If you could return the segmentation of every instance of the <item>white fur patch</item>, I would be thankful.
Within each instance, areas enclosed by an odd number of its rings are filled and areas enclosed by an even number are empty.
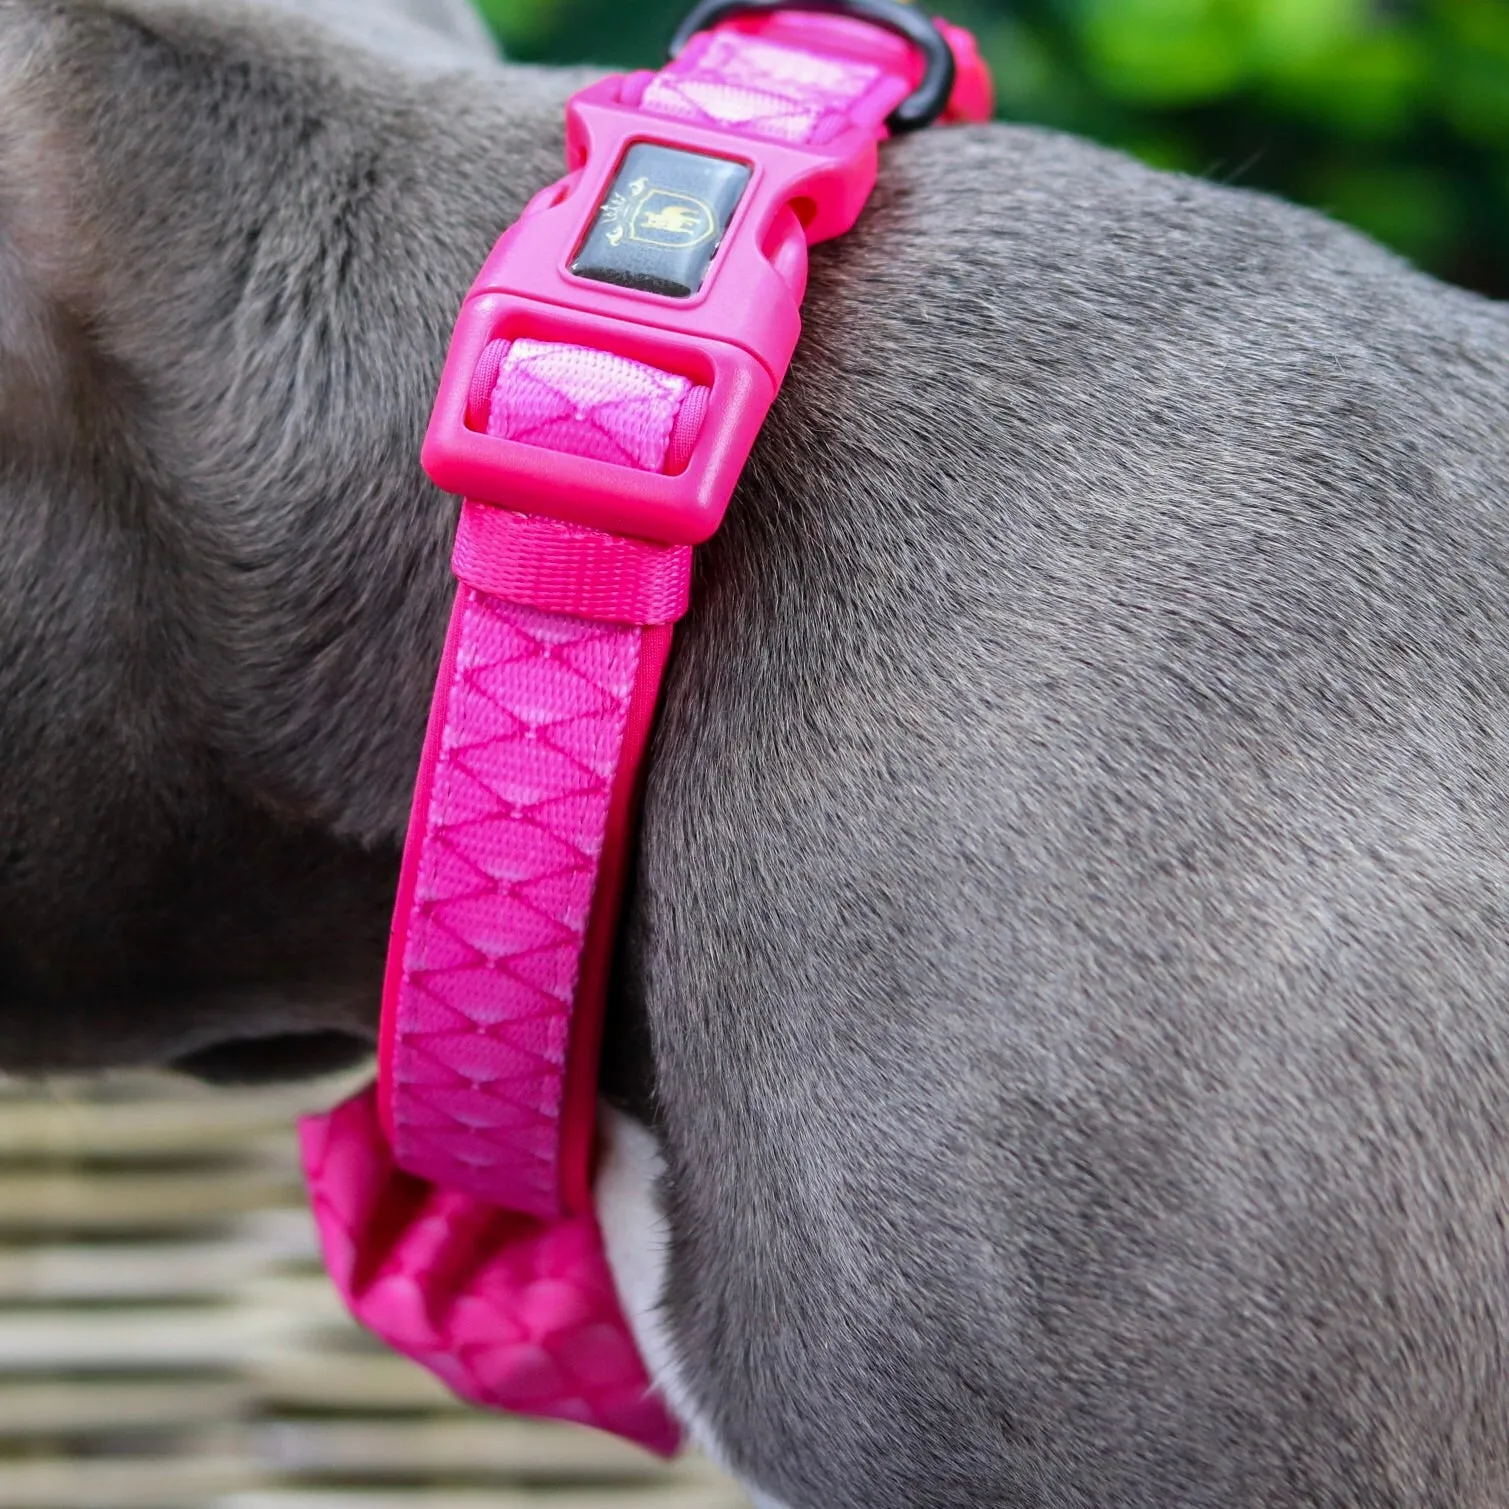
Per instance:
[[[698,1444],[714,1456],[718,1454],[681,1379],[661,1306],[668,1258],[668,1229],[658,1197],[658,1183],[665,1166],[654,1137],[643,1125],[605,1106],[599,1114],[606,1150],[596,1178],[595,1197],[606,1253],[627,1319],[654,1382]]]
[[[604,1106],[600,1118],[606,1151],[596,1179],[595,1198],[607,1256],[627,1319],[654,1382],[697,1446],[713,1460],[725,1461],[716,1436],[688,1392],[677,1363],[662,1304],[665,1288],[669,1241],[666,1221],[658,1197],[658,1184],[665,1167],[655,1137],[638,1122]],[[786,1509],[779,1501],[750,1489],[754,1509]]]

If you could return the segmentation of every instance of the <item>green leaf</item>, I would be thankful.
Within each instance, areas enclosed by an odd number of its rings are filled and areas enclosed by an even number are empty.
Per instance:
[[[1051,125],[1066,129],[1081,127],[1095,106],[1084,82],[1039,28],[1008,18],[979,29],[977,36],[994,82],[998,115],[1008,119]]]
[[[1490,146],[1509,149],[1509,54],[1501,56],[1491,52],[1455,49],[1442,64],[1442,111],[1448,121],[1467,138]]]
[[[1313,61],[1305,68],[1292,68],[1270,80],[1267,92],[1274,103],[1350,138],[1374,140],[1400,138],[1416,125],[1431,82],[1430,60],[1416,37],[1397,29],[1359,37],[1347,46]]]
[[[561,6],[558,0],[476,0],[480,10],[498,37],[505,52],[518,50],[533,51],[544,43],[558,22]]]
[[[1361,42],[1369,14],[1364,0],[1246,0],[1244,23],[1246,46],[1250,48],[1254,70],[1278,79],[1297,73],[1306,74],[1336,58],[1346,48]]]
[[[1422,165],[1331,166],[1315,176],[1310,186],[1310,201],[1331,214],[1354,225],[1426,267],[1444,260],[1462,230],[1463,217],[1461,205],[1450,179]]]
[[[1187,104],[1216,98],[1238,86],[1248,74],[1249,60],[1243,53],[1241,29],[1226,6],[1215,0],[1080,0],[1076,7],[1079,34],[1091,72],[1113,96],[1126,101],[1162,105]]]

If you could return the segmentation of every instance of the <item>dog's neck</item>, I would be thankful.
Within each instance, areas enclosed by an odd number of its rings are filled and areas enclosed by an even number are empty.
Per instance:
[[[0,284],[9,295],[0,329],[0,434],[18,510],[0,566],[6,657],[0,680],[13,803],[0,817],[11,851],[0,897],[27,943],[0,961],[0,1063],[87,1066],[99,1052],[80,1025],[111,1008],[125,1023],[108,1056],[157,1060],[221,1038],[254,1006],[260,1026],[371,1028],[391,888],[450,589],[447,554],[455,507],[421,475],[416,456],[452,317],[477,264],[533,191],[561,169],[562,104],[578,77],[499,65],[400,67],[279,20],[276,28],[151,7],[146,21],[91,11],[4,32],[0,82],[13,102],[0,137]],[[178,1033],[184,998],[209,1001],[193,1031]]]

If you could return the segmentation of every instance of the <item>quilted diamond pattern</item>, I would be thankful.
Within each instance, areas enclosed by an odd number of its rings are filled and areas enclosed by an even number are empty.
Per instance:
[[[392,1105],[394,1152],[404,1169],[541,1218],[558,1213],[561,1097],[578,973],[607,822],[610,796],[638,667],[640,630],[524,609],[464,588],[453,628],[457,640],[443,712],[446,735],[436,756],[397,998]]]
[[[355,1317],[397,1350],[432,1370],[458,1394],[480,1405],[598,1426],[669,1456],[677,1448],[680,1431],[652,1389],[618,1303],[591,1214],[551,1223],[513,1214],[458,1191],[438,1189],[398,1171],[382,1132],[371,1089],[324,1116],[305,1119],[299,1133],[327,1268]]]
[[[642,107],[661,114],[789,142],[802,143],[827,140],[847,123],[853,106],[884,77],[880,67],[762,42],[734,32],[714,35],[705,51],[689,68],[672,67],[656,75],[644,92]]]
[[[419,863],[409,915],[398,919],[403,951],[402,974],[385,1007],[393,1022],[389,1076],[392,1144],[400,1165],[408,1171],[540,1218],[560,1214],[562,1121],[573,1009],[612,795],[639,663],[640,629],[521,607],[463,585],[448,643],[449,685],[439,688],[433,713],[444,736],[422,771],[415,812]],[[691,381],[600,350],[519,338],[499,345],[485,420],[490,434],[644,469],[660,468]]]
[[[521,339],[512,342],[502,360],[489,411],[488,434],[644,470],[658,470],[663,466],[676,416],[693,383],[686,379],[604,351],[568,344]]]

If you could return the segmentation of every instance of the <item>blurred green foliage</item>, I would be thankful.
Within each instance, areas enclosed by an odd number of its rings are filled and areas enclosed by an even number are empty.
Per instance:
[[[1509,295],[1509,0],[951,0],[944,13],[975,30],[993,67],[1002,117],[1051,125],[1120,146],[1160,166],[1276,191],[1352,222],[1441,275],[1501,296]],[[513,58],[651,66],[690,0],[480,0]]]

